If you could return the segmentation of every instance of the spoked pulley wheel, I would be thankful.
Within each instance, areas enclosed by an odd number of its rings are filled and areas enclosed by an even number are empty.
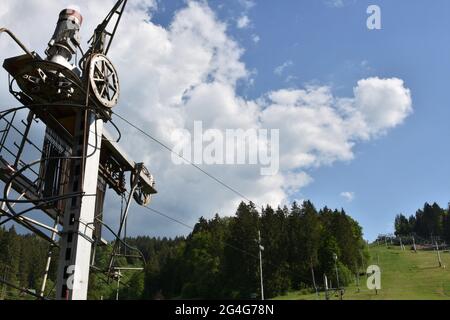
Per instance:
[[[105,56],[101,54],[94,54],[89,61],[89,80],[95,99],[103,106],[107,108],[113,108],[118,102],[120,91],[119,81],[117,72],[111,61]]]

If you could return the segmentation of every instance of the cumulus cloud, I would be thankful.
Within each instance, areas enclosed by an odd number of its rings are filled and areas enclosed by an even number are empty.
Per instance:
[[[395,127],[403,122],[407,116],[412,113],[412,100],[410,90],[405,89],[403,80],[395,78],[390,79],[371,78],[360,80],[354,91],[355,99],[354,103],[356,108],[353,111],[365,121],[368,134],[372,134],[383,133],[387,130]]]
[[[259,166],[232,166],[214,165],[203,168],[260,204],[282,204],[293,198],[300,189],[313,181],[308,169],[354,159],[353,147],[357,143],[378,137],[401,124],[412,111],[411,94],[401,79],[368,78],[357,82],[352,97],[336,97],[329,86],[310,86],[300,89],[289,88],[270,91],[257,100],[248,100],[236,93],[240,82],[250,81],[250,73],[241,59],[243,48],[228,34],[226,24],[220,21],[205,1],[188,1],[183,9],[176,12],[169,26],[165,27],[151,23],[151,10],[157,10],[154,0],[131,1],[124,16],[110,55],[119,72],[122,88],[121,100],[115,110],[162,141],[170,144],[173,132],[181,128],[191,130],[195,121],[202,120],[204,129],[253,129],[257,128],[280,129],[280,172],[274,176],[261,177]],[[124,134],[121,144],[136,161],[144,161],[156,178],[158,193],[152,206],[192,225],[202,215],[208,217],[216,213],[231,215],[241,199],[189,166],[174,166],[170,155],[148,139],[117,120]],[[40,1],[36,0],[17,1],[3,0],[0,12],[0,21],[19,35],[28,46],[42,53],[53,31],[61,5],[57,0]],[[175,235],[185,232],[182,228],[134,206],[129,225],[131,234]],[[101,21],[115,0],[95,1],[81,0],[77,3],[84,13],[83,38],[87,40],[95,26]],[[116,220],[118,212],[114,207],[114,196],[110,194],[105,217],[108,223]],[[3,58],[19,52],[1,36],[0,49]],[[0,96],[5,105],[12,101],[3,86]],[[2,71],[0,81],[7,83]],[[249,6],[254,2],[242,1]],[[36,26],[31,32],[30,25]]]
[[[250,20],[248,16],[246,15],[242,15],[237,21],[237,26],[239,29],[243,29],[248,27],[250,24]]]
[[[351,202],[353,201],[355,197],[355,193],[353,192],[342,192],[341,194],[341,198],[342,196],[347,202]]]

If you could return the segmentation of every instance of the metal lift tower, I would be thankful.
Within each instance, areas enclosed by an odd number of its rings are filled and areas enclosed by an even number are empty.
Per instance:
[[[103,216],[103,204],[107,187],[112,189],[125,200],[126,206],[122,212],[108,267],[101,271],[110,278],[120,277],[122,268],[114,264],[119,252],[132,198],[140,205],[145,206],[150,204],[151,196],[156,193],[154,179],[143,164],[134,162],[121,150],[117,141],[105,130],[104,125],[112,122],[112,109],[118,102],[120,92],[118,75],[114,66],[107,56],[128,0],[119,0],[96,30],[89,42],[90,46],[86,53],[81,50],[80,30],[83,19],[78,9],[72,8],[65,9],[60,13],[55,32],[50,41],[44,57],[30,51],[8,29],[0,29],[0,33],[7,33],[26,53],[5,60],[3,66],[9,75],[9,91],[23,106],[0,112],[0,121],[5,125],[0,132],[0,178],[4,183],[0,214],[0,225],[10,222],[15,222],[48,241],[60,250],[56,287],[56,299],[79,300],[87,299],[89,272],[94,268],[95,248],[106,243],[102,238]],[[39,144],[32,142],[30,133],[37,122],[46,134]],[[49,254],[41,295],[43,295],[52,255]],[[28,112],[26,119],[18,123],[17,119],[24,115],[24,111]],[[26,161],[33,154],[38,160]],[[125,176],[129,176],[129,188],[126,182]]]

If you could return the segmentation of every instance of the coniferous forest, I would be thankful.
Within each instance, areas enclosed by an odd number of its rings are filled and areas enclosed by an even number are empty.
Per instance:
[[[201,218],[188,236],[174,239],[145,237],[127,238],[128,245],[137,247],[146,259],[144,272],[131,271],[125,274],[119,289],[119,299],[188,299],[255,298],[260,296],[260,282],[258,233],[260,229],[263,260],[263,272],[266,298],[275,297],[292,290],[314,291],[314,285],[322,287],[324,273],[336,285],[335,263],[338,268],[340,285],[344,286],[354,279],[355,274],[364,270],[368,258],[367,245],[363,239],[362,228],[344,210],[316,209],[311,202],[307,201],[300,205],[295,203],[290,207],[274,209],[268,206],[261,213],[251,204],[241,203],[233,217],[220,218],[217,214],[211,221]],[[20,287],[39,292],[49,244],[31,235],[19,235],[12,226],[9,230],[0,229],[0,278]],[[116,299],[117,284],[100,272],[92,271],[90,279],[89,299]],[[30,299],[30,297],[14,289],[0,284],[0,299]],[[97,247],[95,261],[97,271],[108,263],[110,247]],[[56,262],[52,263],[45,295],[50,298],[54,297],[54,283],[56,275]],[[120,258],[124,262],[140,264],[129,258]],[[55,247],[53,262],[57,259],[58,251]],[[333,254],[338,257],[336,262]]]
[[[437,203],[431,204],[425,203],[424,207],[416,211],[415,215],[412,215],[408,217],[403,214],[397,215],[395,219],[395,232],[396,236],[405,237],[413,235],[425,241],[430,241],[439,240],[447,242],[445,243],[450,243],[450,203],[448,209],[441,208]]]

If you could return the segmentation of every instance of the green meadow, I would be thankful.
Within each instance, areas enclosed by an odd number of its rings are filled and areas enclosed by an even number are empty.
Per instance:
[[[439,267],[438,259],[436,251],[418,251],[417,253],[409,250],[403,251],[398,247],[373,246],[370,248],[371,264],[379,265],[381,269],[381,289],[377,293],[368,289],[366,283],[368,279],[364,276],[360,276],[360,286],[358,287],[356,282],[345,289],[343,300],[445,300],[450,299],[450,253],[447,251],[441,252],[441,257],[444,267]],[[325,296],[323,292],[316,294],[305,294],[301,292],[292,292],[285,296],[278,297],[277,300],[324,300]],[[338,300],[339,296],[332,292],[331,297],[332,300]]]

